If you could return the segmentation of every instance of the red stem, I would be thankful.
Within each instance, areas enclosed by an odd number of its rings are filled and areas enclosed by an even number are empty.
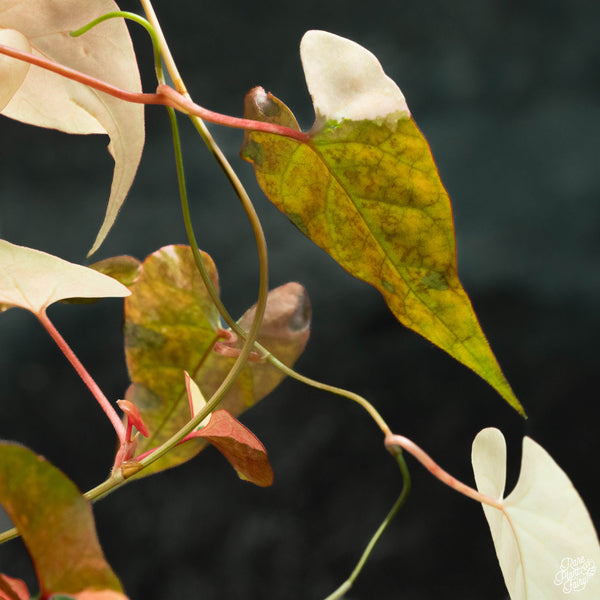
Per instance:
[[[117,412],[67,343],[47,316],[45,309],[42,309],[42,311],[36,315],[44,327],[69,361],[78,374],[94,396],[113,425],[121,445],[125,444],[126,438],[126,430]]]
[[[295,139],[305,143],[309,138],[307,134],[290,128],[270,123],[234,117],[211,111],[196,104],[169,86],[159,85],[155,94],[139,93],[126,91],[93,77],[46,59],[0,44],[0,53],[48,70],[120,99],[133,103],[170,106],[188,114],[195,115],[209,122],[238,129],[266,132]]]
[[[388,434],[385,439],[385,445],[388,450],[394,447],[401,447],[412,455],[428,470],[437,478],[448,486],[465,495],[477,501],[494,507],[504,512],[504,507],[501,502],[492,498],[465,484],[458,480],[443,469],[426,453],[422,449],[409,439],[403,436],[392,434]]]

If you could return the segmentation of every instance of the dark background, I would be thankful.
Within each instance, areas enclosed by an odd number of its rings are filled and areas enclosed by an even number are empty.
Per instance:
[[[208,108],[240,116],[245,92],[255,85],[264,85],[292,108],[305,129],[314,119],[297,52],[303,31],[317,27],[351,38],[372,50],[402,89],[415,118],[428,139],[454,207],[461,278],[497,356],[530,418],[526,423],[479,378],[394,320],[377,291],[349,276],[291,225],[258,191],[250,166],[238,159],[241,132],[211,128],[247,184],[265,226],[270,247],[272,287],[293,279],[307,285],[314,308],[312,339],[297,368],[312,377],[356,391],[371,400],[397,432],[412,438],[453,474],[471,483],[470,446],[475,434],[486,425],[502,428],[509,442],[509,490],[516,481],[523,433],[541,443],[573,479],[597,524],[600,494],[597,482],[598,429],[600,246],[599,162],[600,114],[599,2],[592,0],[534,0],[315,2],[156,2],[168,40],[194,99]],[[322,599],[351,572],[362,549],[400,491],[400,473],[382,446],[380,432],[359,408],[347,401],[288,381],[242,418],[267,445],[277,478],[266,491],[241,482],[213,449],[184,466],[123,488],[95,506],[99,533],[109,560],[133,599]],[[446,598],[503,600],[506,593],[482,511],[476,504],[448,489],[409,458],[414,487],[408,502],[383,538],[348,598],[416,600]],[[0,119],[0,238],[83,262],[103,216],[113,168],[102,136],[78,138]],[[31,315],[14,309],[0,317],[0,437],[22,441],[64,470],[84,490],[106,477],[114,450],[111,428],[78,378]],[[256,300],[257,266],[251,233],[235,197],[190,126],[184,125],[185,154],[197,237],[219,266],[224,301],[235,316]],[[142,258],[165,243],[184,243],[167,121],[161,108],[147,110],[147,144],[137,179],[112,233],[95,259],[128,252]],[[121,302],[109,299],[94,305],[53,307],[51,316],[110,398],[122,397],[127,384],[121,337]],[[0,570],[33,581],[20,541],[0,547]],[[149,45],[144,33],[132,27],[147,91],[153,88]],[[137,10],[134,1],[121,6]]]

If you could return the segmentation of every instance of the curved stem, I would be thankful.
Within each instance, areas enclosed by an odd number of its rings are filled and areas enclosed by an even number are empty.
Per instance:
[[[386,448],[391,452],[395,453],[398,447],[402,448],[411,454],[428,470],[438,479],[450,487],[464,495],[477,501],[478,502],[492,506],[504,512],[504,507],[501,502],[492,498],[465,484],[455,478],[442,468],[423,450],[408,438],[395,434],[390,434],[386,436],[385,443]]]
[[[36,314],[39,320],[83,381],[94,396],[114,427],[120,443],[123,444],[126,438],[126,431],[122,421],[115,409],[70,347],[55,327],[48,317],[44,309],[40,313]]]
[[[268,258],[266,241],[260,222],[248,195],[240,181],[217,145],[207,132],[202,136],[232,184],[250,220],[255,236],[259,259],[259,289],[255,316],[239,355],[231,369],[217,390],[201,411],[179,431],[163,444],[141,460],[140,464],[143,469],[165,454],[198,426],[216,407],[242,370],[253,347],[264,316],[268,291]],[[227,312],[218,297],[207,272],[194,235],[189,209],[179,133],[175,112],[170,108],[169,114],[172,130],[180,193],[186,228],[196,263],[207,288],[212,291],[213,299],[222,311]],[[170,53],[157,21],[154,26],[161,42],[161,52],[164,57]],[[196,118],[201,127],[205,129],[204,124]],[[170,75],[179,76],[177,72]]]
[[[214,112],[197,105],[168,86],[159,86],[160,93],[137,93],[127,91],[73,69],[43,58],[0,44],[0,53],[32,64],[53,72],[125,101],[141,104],[171,106],[180,110],[190,115],[194,115],[213,123],[238,129],[259,131],[292,138],[302,141],[307,141],[310,137],[302,132],[286,127],[264,122],[238,118]]]
[[[273,355],[269,353],[267,359],[271,364],[279,369],[287,375],[309,386],[352,400],[366,410],[379,427],[385,436],[391,435],[391,431],[387,423],[371,403],[361,396],[353,392],[331,385],[320,382],[300,374],[280,361]],[[255,344],[260,349],[265,350],[259,344]]]
[[[163,99],[161,103],[165,105],[171,106],[191,116],[195,116],[212,123],[225,126],[232,128],[255,131],[261,131],[295,139],[301,142],[307,142],[309,138],[308,134],[298,130],[283,126],[271,123],[242,118],[233,117],[212,111],[204,108],[196,104],[187,96],[181,94],[169,86],[163,85],[158,85],[156,95]]]
[[[125,11],[113,11],[95,19],[86,25],[77,30],[69,32],[71,37],[79,37],[97,25],[108,19],[117,18],[122,18],[133,21],[145,28],[150,36],[153,48],[155,67],[157,78],[160,83],[164,83],[164,78],[162,74],[162,66],[159,40],[155,30],[151,24],[145,19],[137,14]]]
[[[166,67],[172,79],[176,89],[183,94],[187,94],[187,90],[181,77],[168,45],[160,24],[150,0],[139,0],[148,20],[155,32],[163,59]]]
[[[405,502],[411,489],[411,480],[409,471],[402,455],[401,451],[396,451],[394,455],[401,470],[403,485],[401,492],[391,509],[367,545],[360,558],[354,570],[344,583],[324,600],[337,600],[343,597],[346,592],[351,588],[364,566],[376,544],[385,530],[391,522]]]
[[[112,11],[101,16],[91,21],[82,27],[69,33],[70,37],[78,37],[86,33],[97,25],[107,20],[115,18],[121,18],[133,21],[143,26],[149,33],[153,41],[153,46],[157,48],[158,46],[158,39],[154,30],[148,21],[142,17],[134,13],[126,11]]]

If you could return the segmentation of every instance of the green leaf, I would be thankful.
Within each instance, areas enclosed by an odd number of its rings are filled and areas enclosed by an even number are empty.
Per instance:
[[[130,294],[129,290],[117,281],[92,269],[71,263],[46,253],[0,240],[0,309],[5,310],[12,307],[21,307],[38,315],[52,303],[69,298],[125,297]]]
[[[6,442],[0,442],[0,502],[20,534],[32,558],[42,591],[42,599],[54,594],[67,594],[81,599],[96,598],[93,594],[106,594],[106,600],[126,600],[120,582],[106,561],[98,540],[91,508],[73,483],[61,472],[42,457],[22,446]],[[98,600],[104,596],[98,595]]]
[[[206,398],[211,398],[233,365],[237,347],[234,340],[224,344],[229,347],[216,352],[214,347],[224,335],[217,310],[211,300],[198,273],[190,248],[186,246],[167,246],[150,255],[144,262],[141,275],[131,287],[132,295],[125,301],[125,344],[127,363],[132,384],[126,398],[137,406],[150,433],[149,437],[139,441],[138,455],[163,443],[190,420],[190,410],[185,385],[184,370],[191,375]],[[289,284],[270,292],[264,323],[257,339],[272,350],[288,365],[292,365],[302,352],[308,339],[310,318],[309,302],[305,290],[298,284]],[[247,365],[219,406],[236,416],[260,400],[283,379],[282,373],[267,363],[253,362]],[[141,472],[142,476],[181,464],[196,455],[205,445],[205,441],[196,439],[179,446]],[[203,253],[209,276],[218,289],[218,279],[216,269],[210,257]],[[241,322],[244,327],[253,313],[249,311]]]
[[[123,255],[108,258],[91,264],[87,267],[108,276],[116,280],[125,286],[130,286],[140,274],[141,270],[141,262],[132,256]],[[99,299],[95,298],[71,298],[61,301],[68,304],[89,304],[94,303]]]
[[[141,264],[139,260],[131,256],[125,255],[121,255],[102,260],[89,265],[90,268],[109,276],[126,286],[130,286],[137,278],[141,272]]]
[[[595,572],[600,564],[600,547],[594,527],[585,505],[568,477],[542,447],[528,437],[524,437],[521,470],[517,484],[510,494],[504,498],[506,471],[506,445],[502,433],[493,427],[480,432],[474,440],[472,451],[473,470],[479,491],[501,501],[504,511],[483,504],[484,512],[489,525],[500,565],[511,600],[562,600],[571,593],[580,600],[594,600],[600,597],[600,576]]]
[[[144,143],[144,105],[123,101],[38,67],[25,68],[12,61],[6,68],[0,61],[0,80],[4,89],[5,73],[10,69],[9,87],[0,93],[0,109],[3,115],[33,125],[57,129],[68,133],[81,134],[101,133],[110,136],[109,151],[115,161],[113,181],[105,218],[90,254],[97,250],[109,231],[132,184],[140,161]],[[0,36],[0,43],[47,58],[132,92],[141,92],[141,84],[136,58],[128,31],[123,19],[112,19],[99,25],[81,37],[72,38],[68,34],[102,15],[119,9],[113,0],[82,1],[78,0],[58,0],[51,2],[0,0],[0,30],[12,30]]]
[[[241,152],[242,157],[253,164],[259,184],[267,196],[296,226],[351,274],[377,288],[398,320],[438,346],[481,376],[523,415],[524,411],[501,371],[478,322],[469,299],[458,278],[453,220],[450,200],[441,182],[427,142],[412,119],[401,91],[385,74],[376,58],[358,44],[326,32],[310,31],[303,38],[301,51],[307,82],[315,106],[316,120],[305,142],[261,132],[247,132]],[[274,123],[299,130],[298,124],[289,109],[280,101],[260,88],[254,88],[246,98],[245,118]]]

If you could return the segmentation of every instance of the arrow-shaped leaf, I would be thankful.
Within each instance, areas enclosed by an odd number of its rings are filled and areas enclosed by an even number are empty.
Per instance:
[[[111,227],[134,179],[141,156],[144,143],[144,105],[126,102],[67,79],[36,66],[27,69],[18,65],[11,67],[11,100],[3,103],[4,90],[0,94],[1,114],[26,123],[77,134],[104,133],[110,136],[109,151],[116,161],[111,192],[104,221],[90,253],[98,249]],[[103,14],[120,10],[113,0],[58,0],[50,3],[42,0],[0,0],[0,43],[47,58],[132,92],[142,91],[137,63],[128,31],[122,19],[112,19],[104,22],[77,39],[67,35]],[[3,88],[6,69],[0,64],[0,74]]]
[[[130,294],[129,290],[115,279],[89,268],[71,263],[49,254],[0,240],[0,309],[5,310],[12,307],[22,307],[38,315],[54,302],[70,298],[126,297]]]
[[[403,95],[394,82],[386,76],[376,58],[358,44],[326,32],[310,31],[302,39],[301,54],[307,82],[315,106],[316,120],[305,142],[261,132],[247,132],[241,153],[254,167],[258,182],[269,199],[307,235],[352,274],[377,288],[398,320],[437,345],[485,379],[519,412],[523,410],[502,373],[484,335],[457,274],[455,240],[450,200],[441,182],[427,142],[412,119]],[[282,102],[257,87],[247,95],[245,117],[299,129],[294,116]]]
[[[600,597],[600,576],[595,572],[600,566],[600,547],[597,535],[585,505],[568,477],[545,450],[528,437],[524,437],[521,470],[517,484],[510,494],[504,498],[506,471],[506,445],[502,433],[493,427],[480,432],[474,440],[472,451],[473,470],[479,491],[501,502],[503,511],[484,504],[483,508],[489,525],[500,565],[511,600],[564,600],[566,594],[571,593],[580,600],[594,600]]]
[[[0,442],[0,502],[21,536],[34,563],[42,593],[41,598],[47,598],[54,594],[66,594],[82,600],[126,600],[120,583],[105,559],[97,537],[91,508],[72,482],[58,469],[25,447],[7,442]]]
[[[131,287],[132,295],[125,301],[125,344],[127,363],[132,383],[126,397],[137,406],[150,433],[149,437],[139,441],[138,454],[143,453],[163,443],[190,420],[190,412],[183,372],[188,371],[206,398],[211,398],[233,365],[235,357],[213,351],[223,334],[218,313],[209,296],[196,267],[190,248],[186,246],[167,246],[150,255],[143,263],[141,275]],[[304,288],[298,284],[288,284],[270,293],[263,327],[257,339],[287,364],[292,365],[302,352],[308,339],[310,319],[309,301]],[[265,396],[283,379],[282,373],[269,364],[252,362],[247,365],[219,406],[236,416]],[[141,472],[142,476],[177,465],[195,456],[206,445],[203,440],[195,439],[179,446]],[[215,265],[207,254],[202,255],[214,286],[219,287]]]

